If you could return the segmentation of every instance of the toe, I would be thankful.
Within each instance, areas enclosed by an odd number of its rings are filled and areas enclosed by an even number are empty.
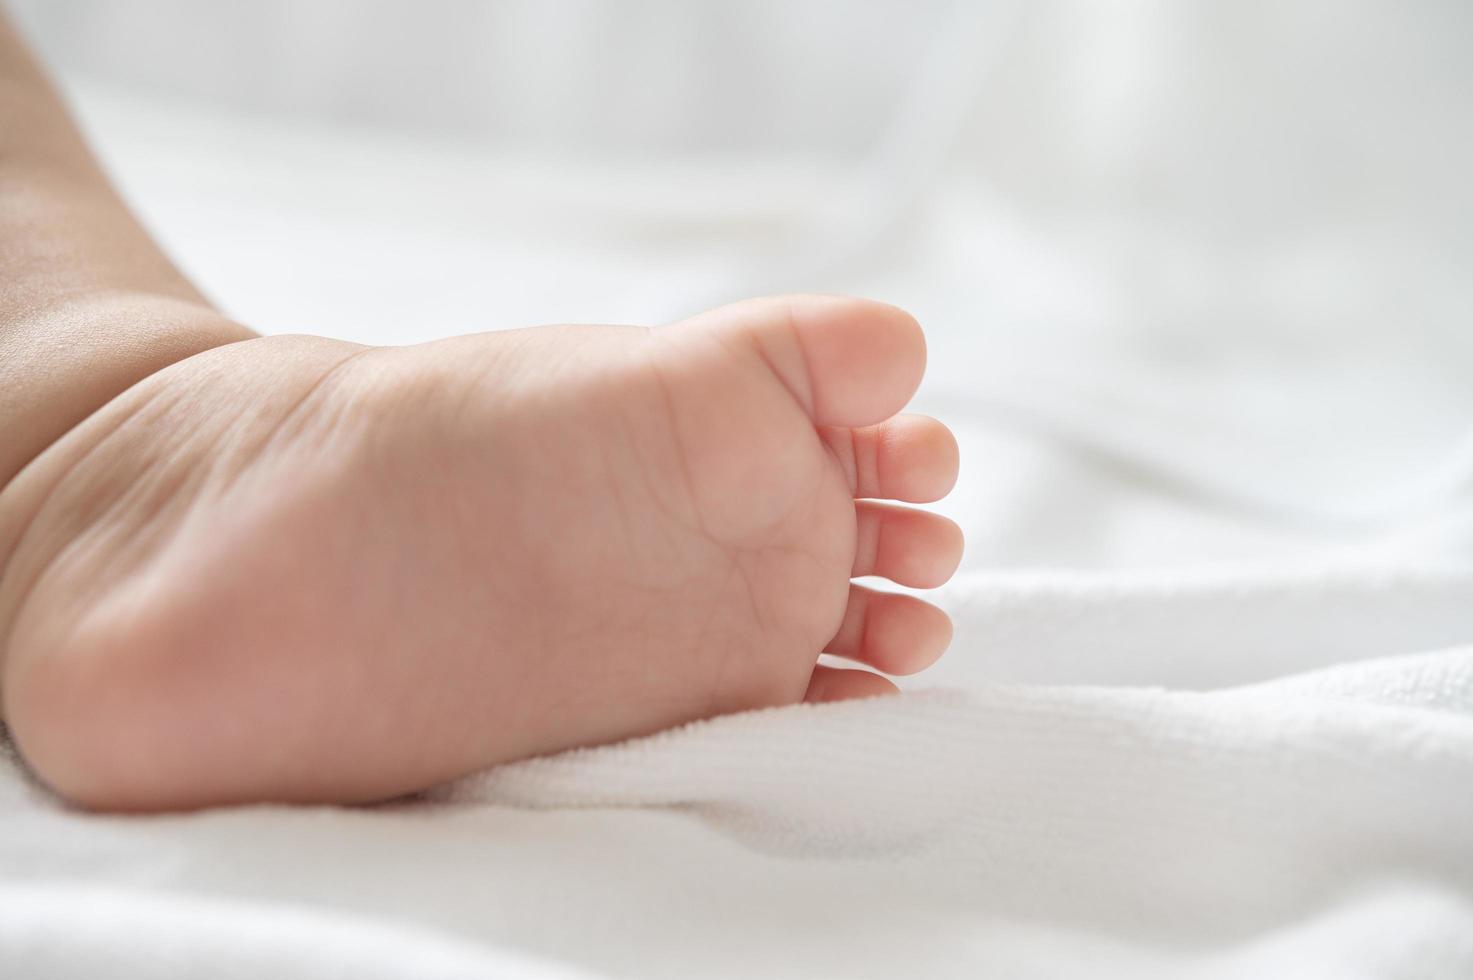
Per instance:
[[[948,428],[935,419],[920,415],[898,415],[880,424],[861,428],[825,427],[820,431],[824,441],[845,472],[854,496],[864,498],[884,498],[920,503],[937,501],[949,493],[956,481],[959,467],[959,452],[956,440]]]
[[[884,677],[866,670],[847,669],[816,666],[804,698],[809,703],[838,701],[881,696],[900,693],[896,685]]]
[[[826,649],[826,653],[863,663],[885,673],[897,675],[914,674],[934,664],[950,643],[953,628],[949,617],[939,608],[913,596],[875,591],[858,585],[852,585],[844,619],[837,633]]]
[[[904,586],[919,588],[934,588],[946,583],[960,563],[963,547],[963,533],[955,523],[939,515],[919,510],[864,501],[856,503],[857,523],[856,552],[852,576],[857,577],[872,575],[884,577]]]
[[[837,296],[789,296],[745,301],[704,314],[688,324],[706,326],[735,336],[751,346],[819,425],[862,426],[880,422],[899,411],[915,392],[925,368],[925,336],[914,318],[896,307],[873,301]]]

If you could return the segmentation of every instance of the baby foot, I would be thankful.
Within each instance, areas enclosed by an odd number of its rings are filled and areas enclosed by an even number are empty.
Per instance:
[[[312,337],[269,337],[225,346],[183,361],[132,388],[67,436],[6,488],[3,511],[30,517],[0,536],[0,555],[11,555],[0,588],[4,713],[20,748],[43,779],[80,804],[113,808],[169,808],[252,800],[363,801],[399,795],[502,761],[640,734],[721,712],[893,691],[879,673],[814,666],[821,650],[897,675],[928,667],[950,640],[947,616],[923,601],[850,583],[870,574],[920,588],[940,586],[959,564],[961,532],[945,518],[871,499],[927,502],[946,494],[956,477],[956,442],[938,421],[899,414],[924,371],[924,340],[913,318],[890,306],[847,298],[797,297],[739,303],[668,327],[549,327],[466,336],[408,348],[370,348]]]

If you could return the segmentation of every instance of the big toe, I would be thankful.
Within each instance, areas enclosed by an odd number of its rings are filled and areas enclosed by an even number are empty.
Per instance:
[[[768,365],[818,425],[863,426],[878,423],[899,412],[912,397],[924,372],[926,353],[923,332],[914,318],[899,308],[879,302],[848,297],[801,295],[749,300],[713,310],[688,323],[726,333],[734,343],[749,345]]]

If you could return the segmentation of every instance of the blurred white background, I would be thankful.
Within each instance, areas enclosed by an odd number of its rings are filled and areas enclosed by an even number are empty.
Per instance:
[[[1473,7],[1463,2],[1100,0],[1037,2],[573,2],[273,0],[244,4],[156,0],[11,0],[17,16],[61,78],[126,192],[186,269],[232,313],[258,328],[403,343],[454,332],[566,320],[655,322],[748,294],[797,289],[858,292],[909,306],[931,331],[934,369],[920,404],[959,423],[970,459],[954,509],[972,528],[973,565],[1123,566],[1252,560],[1353,549],[1464,549],[1473,391]]]

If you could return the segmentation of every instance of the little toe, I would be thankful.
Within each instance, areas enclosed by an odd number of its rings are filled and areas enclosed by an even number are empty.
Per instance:
[[[868,665],[887,674],[903,675],[916,673],[934,664],[949,645],[952,635],[952,624],[945,612],[931,604],[909,595],[882,592],[851,584],[849,601],[839,630],[824,652]]]
[[[873,575],[884,577],[901,585],[917,588],[935,588],[948,581],[960,563],[964,544],[961,529],[952,521],[935,513],[861,500],[856,504],[857,530],[854,577]]]
[[[899,693],[898,687],[885,677],[866,670],[837,668],[816,666],[804,697],[805,702],[817,703],[857,699],[889,695]]]
[[[687,325],[707,325],[742,338],[760,355],[818,425],[860,426],[878,423],[899,411],[916,391],[925,368],[925,341],[920,327],[910,314],[887,304],[849,297],[800,295],[743,301],[699,316]]]
[[[948,428],[937,420],[923,415],[901,414],[877,425],[859,428],[825,427],[819,431],[825,443],[843,468],[855,497],[892,499],[917,503],[933,502],[945,496],[955,484],[959,468],[959,452],[956,440]]]

